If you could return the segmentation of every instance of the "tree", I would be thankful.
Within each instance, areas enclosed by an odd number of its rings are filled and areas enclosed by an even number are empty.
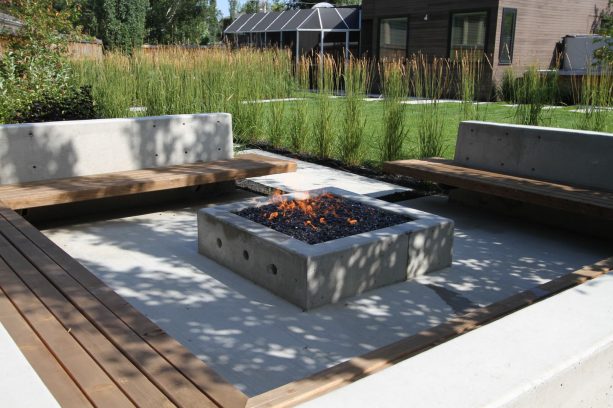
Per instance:
[[[147,12],[149,4],[148,0],[96,0],[95,7],[95,13],[97,17],[99,27],[98,34],[101,38],[104,44],[105,48],[120,50],[124,52],[131,53],[134,49],[142,46],[145,35],[145,24]]]
[[[238,8],[239,4],[238,0],[228,0],[229,6],[229,10],[230,18],[232,21],[235,20],[236,16],[238,12]]]
[[[68,41],[74,34],[72,16],[77,12],[74,2],[67,0],[62,3],[50,0],[14,0],[10,2],[0,3],[0,9],[19,19],[23,24],[16,35],[11,40],[0,59],[0,122],[37,121],[51,111],[55,112],[53,119],[58,120],[70,117],[75,111],[66,112],[66,103],[80,98],[81,91],[78,87],[66,55]],[[80,109],[87,103],[81,98]]]
[[[219,18],[215,0],[160,0],[153,2],[147,18],[147,26],[149,30],[148,40],[155,43],[172,44],[202,44],[207,43],[219,35]]]
[[[286,0],[285,5],[286,9],[301,9],[310,8],[314,5],[318,3],[317,1],[309,0],[300,1],[298,0]],[[361,5],[362,1],[360,0],[327,0],[326,2],[330,3],[336,6],[357,5]]]
[[[244,13],[256,13],[260,11],[260,4],[259,0],[247,0],[245,3],[241,4],[239,8],[239,12]]]
[[[271,10],[277,12],[286,10],[285,3],[283,0],[273,0],[273,1],[270,8]]]
[[[613,63],[613,9],[612,11],[613,0],[610,0],[607,8],[600,11],[597,25],[594,30],[597,33],[603,36],[605,40],[602,40],[603,45],[594,51],[594,55],[600,62],[609,64]]]

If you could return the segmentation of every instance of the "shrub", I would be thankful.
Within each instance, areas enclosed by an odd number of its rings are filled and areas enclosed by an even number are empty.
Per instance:
[[[296,74],[297,84],[299,90],[298,95],[305,99],[292,104],[291,120],[289,125],[290,143],[293,150],[297,152],[302,152],[305,148],[309,133],[309,103],[307,99],[310,85],[310,63],[309,58],[301,57],[298,65]]]
[[[524,74],[522,78],[515,82],[515,86],[513,92],[518,105],[515,113],[515,117],[518,124],[538,126],[546,122],[549,118],[544,116],[544,112],[543,108],[547,105],[556,103],[558,98],[558,76],[557,72],[545,71],[540,71],[535,67],[530,67]]]
[[[483,54],[472,50],[471,52],[463,52],[457,56],[455,63],[457,71],[457,94],[462,102],[461,104],[463,120],[482,120],[483,114],[480,110],[480,105],[475,103],[479,95],[479,88],[481,85],[483,74]]]
[[[0,115],[0,122],[11,121],[24,116],[26,112],[40,109],[32,106],[35,102],[40,107],[49,105],[51,100],[60,101],[64,96],[74,95],[78,91],[72,72],[65,56],[67,38],[71,33],[70,8],[60,9],[54,8],[54,2],[47,0],[35,1],[15,0],[11,11],[24,23],[17,35],[13,37],[0,61]]]
[[[379,74],[382,79],[382,84],[384,99],[383,136],[380,147],[382,161],[388,161],[400,159],[402,157],[403,145],[408,132],[405,124],[406,118],[406,105],[402,103],[404,98],[408,95],[408,76],[407,71],[402,61],[383,61],[379,67]]]
[[[575,126],[580,129],[596,131],[607,131],[607,120],[611,113],[610,109],[613,105],[613,63],[603,64],[601,68],[590,68],[586,74],[581,79],[581,84],[577,92],[579,94],[577,98],[582,109],[583,113],[579,116]]]
[[[16,111],[10,121],[17,123],[29,123],[53,121],[75,120],[92,119],[96,117],[96,111],[90,87],[72,88],[65,95],[48,94],[26,106],[24,111]]]
[[[331,158],[333,143],[335,136],[335,131],[331,98],[337,86],[337,67],[333,58],[329,56],[319,57],[317,77],[318,94],[317,99],[317,116],[314,120],[314,125],[313,132],[315,148],[315,154],[321,158]]]
[[[516,103],[516,98],[514,94],[516,78],[514,72],[510,67],[504,70],[503,74],[498,90],[500,100],[510,103]]]
[[[419,115],[417,133],[417,156],[420,158],[439,157],[443,155],[445,150],[443,131],[445,119],[439,100],[447,90],[448,85],[445,71],[448,67],[449,62],[445,60],[436,58],[431,61],[427,61],[425,57],[421,56],[412,61],[413,81],[413,87],[416,95],[423,98],[428,99],[426,103],[418,105]]]
[[[355,59],[352,56],[345,65],[345,71],[343,77],[345,88],[345,106],[344,113],[343,130],[339,138],[339,151],[341,160],[351,165],[356,165],[360,163],[364,155],[364,137],[366,125],[366,121],[364,114],[363,100],[366,96],[366,92],[370,84],[370,66],[367,61]]]

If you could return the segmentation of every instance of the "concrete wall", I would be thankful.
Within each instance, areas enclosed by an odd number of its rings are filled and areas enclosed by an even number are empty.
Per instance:
[[[209,114],[180,115],[126,119],[113,119],[8,125],[0,125],[0,184],[32,181],[139,169],[144,168],[233,158],[231,115],[222,113]]]
[[[455,161],[461,164],[476,168],[508,174],[613,191],[613,135],[605,133],[538,127],[467,121],[460,124],[456,146]]]

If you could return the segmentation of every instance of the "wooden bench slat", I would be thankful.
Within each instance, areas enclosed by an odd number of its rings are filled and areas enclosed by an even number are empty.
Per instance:
[[[0,254],[8,266],[20,277],[24,284],[53,315],[64,328],[68,329],[73,337],[93,359],[111,378],[129,399],[139,406],[168,406],[175,405],[106,338],[80,313],[68,299],[42,275],[39,270],[26,259],[15,247],[10,241],[13,231],[8,230],[6,221],[0,223]]]
[[[9,333],[17,346],[41,379],[49,391],[62,407],[69,408],[84,408],[93,406],[49,350],[7,298],[0,289],[0,321]]]
[[[529,290],[519,293],[489,306],[476,309],[465,314],[451,319],[447,322],[361,356],[352,359],[303,379],[293,382],[251,398],[248,403],[248,408],[281,407],[291,407],[315,398],[333,390],[372,374],[419,353],[443,343],[459,335],[473,330],[569,288],[613,271],[613,257],[597,263],[551,281],[537,287],[538,290]]]
[[[35,332],[66,370],[74,381],[93,404],[100,406],[134,406],[131,402],[117,385],[101,368],[30,290],[21,280],[15,272],[5,263],[4,253],[0,260],[0,282],[2,290],[24,317]],[[2,239],[0,245],[0,254],[3,250],[7,243]]]
[[[456,164],[452,161],[431,159],[429,160],[406,160],[384,163],[383,170],[389,173],[400,174],[479,192],[564,210],[613,220],[613,193],[602,191],[597,191],[584,188],[513,176],[465,167]]]
[[[22,235],[13,227],[13,231],[8,231],[0,224],[0,231],[7,236],[13,245],[20,249],[23,255],[57,288],[61,288],[62,294],[120,351],[157,387],[171,400],[180,406],[214,407],[217,406],[135,333],[75,280],[60,266],[45,254],[26,237]]]
[[[48,256],[56,261],[66,272],[110,310],[122,322],[128,326],[158,353],[195,385],[200,390],[219,405],[225,407],[244,407],[248,398],[239,390],[229,383],[172,337],[167,334],[104,283],[27,221],[13,211],[0,208],[0,216],[6,219]]]
[[[156,191],[229,181],[272,174],[295,171],[297,163],[253,154],[245,154],[236,159],[165,167],[78,177],[41,181],[0,186],[0,198],[8,208],[19,209],[58,204],[102,198]]]

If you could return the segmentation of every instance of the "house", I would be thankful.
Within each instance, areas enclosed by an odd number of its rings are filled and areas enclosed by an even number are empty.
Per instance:
[[[465,50],[483,51],[491,64],[494,79],[501,77],[506,68],[510,67],[519,72],[529,66],[548,68],[555,64],[562,38],[569,34],[585,34],[593,32],[598,22],[601,11],[607,8],[609,0],[476,0],[472,1],[458,0],[362,0],[362,53],[376,58],[409,56],[420,52],[430,56],[452,58],[459,52]]]

